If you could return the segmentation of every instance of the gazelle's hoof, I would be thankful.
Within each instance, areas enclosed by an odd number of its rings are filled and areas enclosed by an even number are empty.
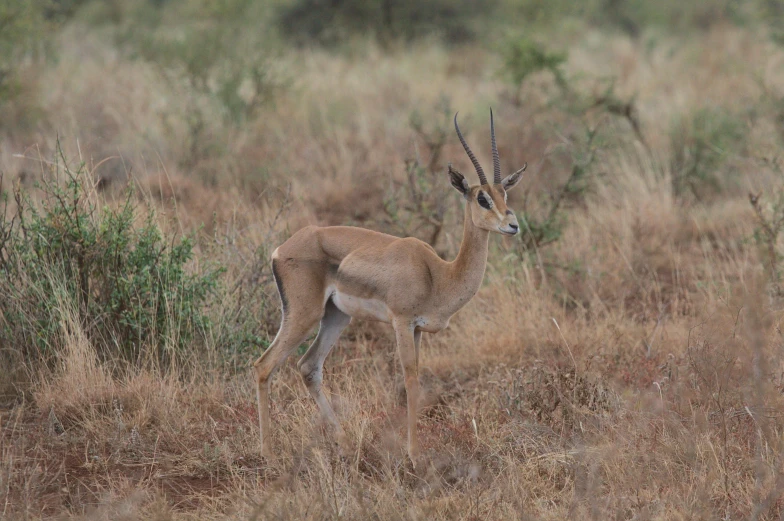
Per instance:
[[[408,461],[416,475],[421,475],[427,471],[430,465],[430,459],[420,453],[412,455],[410,453],[408,456]]]
[[[263,458],[268,461],[268,462],[273,460],[274,459],[274,455],[271,448],[268,443],[261,446],[261,454],[262,458]]]
[[[341,435],[338,435],[335,441],[337,448],[338,453],[341,458],[351,458],[354,452],[354,448],[347,436],[345,434]]]

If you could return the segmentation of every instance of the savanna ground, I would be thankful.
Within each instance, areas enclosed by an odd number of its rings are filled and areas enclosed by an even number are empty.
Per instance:
[[[24,519],[780,519],[784,513],[784,341],[782,337],[781,232],[784,221],[784,48],[778,31],[784,6],[777,2],[660,2],[597,0],[576,8],[565,2],[426,3],[281,1],[277,2],[75,1],[11,2],[0,6],[0,168],[5,209],[0,232],[0,518]],[[354,448],[341,458],[290,358],[272,382],[275,461],[260,458],[251,362],[274,338],[280,314],[267,258],[276,246],[305,224],[352,224],[427,240],[447,259],[456,255],[461,235],[462,201],[447,183],[446,163],[473,172],[452,130],[451,117],[459,109],[465,135],[484,165],[490,165],[489,106],[493,106],[504,174],[529,162],[523,185],[508,195],[524,230],[515,239],[493,237],[484,286],[445,331],[422,339],[420,437],[430,465],[414,473],[405,453],[405,392],[389,326],[352,322],[325,365],[325,384]]]

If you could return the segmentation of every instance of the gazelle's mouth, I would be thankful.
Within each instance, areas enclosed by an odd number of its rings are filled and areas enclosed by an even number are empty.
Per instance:
[[[511,226],[508,228],[503,228],[499,226],[498,229],[502,234],[506,235],[513,236],[517,234],[519,230],[519,228],[512,228]]]

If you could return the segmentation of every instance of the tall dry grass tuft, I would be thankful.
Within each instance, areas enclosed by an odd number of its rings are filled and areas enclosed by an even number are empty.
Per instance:
[[[96,352],[82,327],[77,303],[72,301],[68,292],[54,279],[51,285],[54,289],[56,306],[54,318],[59,321],[61,346],[57,350],[59,358],[55,374],[47,371],[36,376],[40,381],[35,387],[35,399],[41,411],[50,411],[53,432],[63,433],[62,420],[80,418],[85,412],[98,404],[111,402],[113,383],[111,376],[99,362]],[[52,273],[52,278],[56,277],[56,273]]]

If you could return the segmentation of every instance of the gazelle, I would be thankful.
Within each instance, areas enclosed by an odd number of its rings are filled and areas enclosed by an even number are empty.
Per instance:
[[[454,123],[457,135],[478,174],[480,185],[471,187],[463,174],[448,166],[451,184],[466,200],[462,242],[457,256],[452,262],[442,261],[431,246],[415,238],[401,238],[361,228],[344,226],[324,227],[307,226],[296,233],[272,253],[272,270],[282,303],[282,321],[276,337],[268,349],[255,363],[262,455],[271,456],[270,439],[269,392],[270,378],[286,358],[300,345],[320,321],[320,327],[316,339],[298,363],[304,382],[326,421],[333,426],[342,443],[346,436],[322,390],[322,370],[325,359],[343,330],[354,317],[391,323],[395,331],[397,347],[404,375],[407,401],[408,454],[413,464],[417,465],[418,447],[416,428],[418,393],[418,360],[421,332],[436,333],[447,327],[451,317],[473,297],[481,285],[487,262],[489,233],[494,232],[512,236],[518,233],[519,227],[515,214],[506,206],[507,191],[518,184],[527,164],[502,180],[491,109],[490,124],[494,173],[492,185],[488,183],[483,170],[460,131],[455,113]]]

